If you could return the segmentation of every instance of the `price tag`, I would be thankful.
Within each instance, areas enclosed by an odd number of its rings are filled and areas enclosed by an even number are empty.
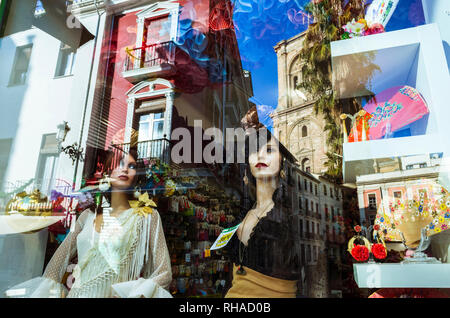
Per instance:
[[[211,248],[210,249],[210,250],[214,250],[222,248],[227,245],[230,240],[234,234],[237,230],[240,224],[230,228],[225,229],[221,232]]]

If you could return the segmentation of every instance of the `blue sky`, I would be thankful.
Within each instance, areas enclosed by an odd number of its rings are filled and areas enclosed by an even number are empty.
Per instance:
[[[308,23],[302,20],[302,11],[309,0],[235,0],[234,15],[233,15],[237,38],[241,56],[243,68],[251,71],[253,80],[254,96],[251,100],[257,105],[265,105],[275,109],[277,105],[278,95],[277,64],[276,55],[273,48],[279,41],[289,38],[306,30]],[[385,30],[392,31],[424,24],[424,19],[420,0],[400,0],[396,9]],[[267,127],[271,126],[270,122],[266,122]]]

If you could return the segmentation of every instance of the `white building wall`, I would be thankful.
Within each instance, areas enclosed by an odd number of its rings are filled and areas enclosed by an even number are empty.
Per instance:
[[[71,129],[62,145],[67,146],[79,141],[86,96],[89,74],[91,68],[94,40],[89,41],[77,50],[75,62],[70,76],[54,78],[61,42],[44,31],[35,27],[0,39],[0,69],[4,70],[0,75],[0,139],[12,138],[13,142],[6,171],[4,177],[4,185],[8,182],[15,183],[35,178],[42,138],[44,134],[57,133],[57,126],[66,120]],[[8,86],[17,47],[33,43],[33,46],[25,85]],[[101,44],[105,22],[105,14],[100,19],[99,35],[97,39],[97,46],[85,118],[85,123],[81,146],[85,148],[90,116],[96,84]],[[74,172],[72,161],[66,154],[60,154],[55,169],[55,177],[72,183]],[[96,14],[80,18],[81,22],[91,31],[95,32],[98,18]],[[83,162],[79,164],[77,186],[80,184]]]

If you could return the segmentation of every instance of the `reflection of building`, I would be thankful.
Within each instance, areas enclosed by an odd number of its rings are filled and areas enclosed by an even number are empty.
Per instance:
[[[327,297],[332,290],[340,289],[340,277],[335,277],[338,272],[331,264],[340,264],[343,249],[341,245],[344,241],[343,222],[343,196],[341,188],[320,175],[314,175],[301,170],[294,165],[291,169],[292,183],[292,194],[294,217],[296,224],[298,240],[296,242],[300,257],[300,263],[305,273],[301,294],[313,297]],[[318,276],[314,274],[320,258],[325,256],[328,270]],[[320,275],[325,277],[324,281]],[[325,250],[327,254],[323,255]]]
[[[47,196],[53,188],[63,193],[71,190],[74,171],[71,158],[61,152],[61,147],[78,142],[81,121],[93,46],[92,36],[84,27],[72,29],[66,26],[67,14],[65,1],[58,1],[58,5],[52,1],[42,0],[38,1],[20,0],[9,1],[3,0],[0,5],[1,17],[0,66],[3,71],[0,80],[1,109],[0,126],[0,190],[8,194],[18,189],[30,191],[37,188]],[[71,129],[64,141],[64,120]]]
[[[247,112],[250,107],[248,100],[252,95],[251,76],[249,72],[243,71],[232,21],[226,19],[232,17],[228,1],[199,0],[195,1],[140,1],[102,2],[96,7],[93,1],[82,1],[74,5],[72,12],[78,17],[90,17],[97,11],[112,13],[101,15],[100,32],[104,36],[101,49],[101,61],[96,74],[96,84],[91,93],[92,114],[88,119],[86,150],[83,178],[87,179],[104,173],[99,163],[108,148],[120,154],[136,144],[140,159],[155,159],[167,164],[164,168],[149,172],[151,160],[147,161],[147,177],[152,180],[141,191],[148,190],[157,202],[172,263],[173,279],[170,290],[175,297],[200,296],[216,294],[220,297],[219,283],[229,280],[230,271],[224,272],[225,261],[213,251],[208,259],[204,255],[219,234],[239,212],[244,184],[237,165],[206,164],[202,151],[209,142],[202,142],[202,133],[209,128],[217,128],[224,133],[223,140],[213,140],[223,146],[225,141],[225,128],[240,127],[240,120]],[[177,162],[171,152],[180,140],[189,144],[182,152],[183,162]],[[169,174],[176,188],[167,198],[164,193]],[[196,128],[195,121],[201,121],[200,129]],[[215,267],[214,273],[204,270]]]
[[[428,189],[429,185],[438,180],[439,170],[439,164],[443,154],[432,154],[430,155],[421,155],[400,157],[396,159],[374,160],[375,173],[358,176],[356,180],[356,184],[358,189],[358,199],[360,210],[360,216],[361,220],[368,220],[370,224],[373,224],[378,210],[386,208],[395,200],[399,199],[403,201],[410,200],[414,197],[419,197],[420,192]]]
[[[133,131],[137,132],[138,149],[142,158],[161,158],[168,163],[172,133],[176,128],[187,128],[193,136],[194,120],[201,120],[203,129],[214,127],[224,130],[228,127],[236,127],[249,107],[248,98],[252,95],[248,72],[242,70],[234,30],[225,27],[218,30],[198,26],[210,24],[212,8],[221,3],[207,0],[195,3],[196,21],[191,21],[188,14],[182,10],[191,10],[177,2],[170,1],[150,2],[146,5],[126,2],[114,6],[114,15],[108,17],[103,31],[106,36],[102,50],[102,58],[104,62],[100,66],[96,89],[93,98],[93,108],[87,143],[87,163],[84,169],[85,176],[94,170],[97,149],[106,149],[112,145],[117,149],[126,149],[132,141]],[[75,7],[74,12],[82,16],[88,15],[97,9],[91,4]]]
[[[278,64],[278,84],[279,94],[277,110],[272,114],[274,132],[297,160],[298,166],[295,170],[297,188],[298,211],[297,217],[300,239],[297,247],[300,252],[302,265],[305,269],[306,283],[303,287],[303,293],[311,297],[328,297],[332,291],[340,289],[340,272],[333,265],[341,262],[342,246],[344,239],[342,189],[322,176],[327,169],[325,165],[327,157],[325,122],[321,115],[314,112],[314,102],[307,94],[296,88],[302,79],[301,68],[302,62],[298,57],[298,53],[302,48],[305,32],[286,40],[279,42],[275,47]],[[316,262],[323,256],[327,264],[325,273],[317,275],[316,271],[322,266]],[[328,255],[322,255],[325,250]],[[325,275],[325,280],[321,279]]]
[[[275,47],[278,63],[278,87],[279,95],[277,108],[273,115],[273,129],[279,136],[280,140],[298,160],[302,170],[319,174],[326,171],[325,164],[327,159],[326,152],[326,134],[324,130],[325,123],[320,114],[316,114],[314,110],[314,103],[305,93],[295,88],[301,81],[302,77],[301,72],[301,62],[298,57],[298,53],[302,46],[305,33],[302,33],[296,36],[278,43]]]

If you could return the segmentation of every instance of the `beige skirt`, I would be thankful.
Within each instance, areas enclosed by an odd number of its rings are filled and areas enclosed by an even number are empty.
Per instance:
[[[224,297],[227,298],[296,298],[297,281],[285,280],[268,276],[260,273],[247,267],[243,266],[246,272],[246,275],[235,274],[238,268],[235,264],[233,267],[233,277],[232,286]]]

